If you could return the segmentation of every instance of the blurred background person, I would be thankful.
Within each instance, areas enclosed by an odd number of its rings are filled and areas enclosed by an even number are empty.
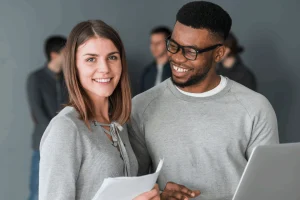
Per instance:
[[[225,54],[223,60],[218,64],[217,69],[217,74],[225,76],[255,91],[257,90],[257,88],[256,79],[254,75],[244,64],[239,55],[241,53],[245,50],[242,46],[239,46],[237,38],[235,37],[233,33],[230,33],[227,39],[224,44],[226,48]]]
[[[59,36],[50,36],[45,42],[44,49],[47,59],[47,63],[40,69],[31,73],[28,78],[27,83],[27,92],[31,115],[34,123],[34,129],[32,137],[32,144],[33,152],[31,165],[30,186],[30,195],[29,200],[37,200],[38,198],[39,163],[40,157],[39,147],[41,138],[46,128],[51,120],[57,113],[61,109],[61,105],[67,103],[68,99],[68,95],[66,85],[65,86],[62,70],[63,53],[62,51],[66,43],[66,38]]]
[[[171,70],[170,65],[168,61],[168,57],[166,48],[165,44],[165,40],[170,34],[171,36],[171,31],[168,27],[164,26],[159,26],[152,29],[150,36],[150,49],[153,56],[154,57],[154,61],[147,66],[144,70],[142,74],[141,82],[141,86],[140,93],[144,92],[145,91],[162,82],[171,76]]]

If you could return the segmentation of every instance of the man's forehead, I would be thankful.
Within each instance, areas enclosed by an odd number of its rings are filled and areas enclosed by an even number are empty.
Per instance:
[[[211,37],[209,31],[205,29],[196,29],[185,25],[180,23],[181,22],[176,22],[175,26],[174,27],[172,35],[172,39],[184,46],[197,46],[200,48],[206,45],[207,44],[211,44]]]
[[[156,33],[151,35],[151,39],[158,40],[162,40],[160,39],[164,40],[166,36],[164,35],[166,34],[160,33]]]

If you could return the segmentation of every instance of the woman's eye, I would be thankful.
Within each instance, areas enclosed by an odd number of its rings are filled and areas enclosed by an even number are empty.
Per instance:
[[[89,58],[85,61],[90,62],[95,62],[96,59],[94,58]]]
[[[111,55],[113,56],[109,56],[108,59],[111,60],[117,60],[119,58],[117,56]]]

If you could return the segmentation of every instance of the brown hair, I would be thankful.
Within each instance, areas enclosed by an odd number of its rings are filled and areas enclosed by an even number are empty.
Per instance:
[[[116,121],[121,124],[126,123],[129,119],[131,111],[131,94],[128,74],[128,70],[125,53],[124,46],[118,33],[111,27],[102,21],[100,20],[88,20],[90,21],[85,21],[78,24],[73,28],[67,40],[65,52],[65,56],[64,75],[69,94],[69,104],[67,105],[74,107],[79,113],[80,117],[90,129],[90,125],[89,121],[95,118],[94,107],[90,99],[81,84],[79,80],[76,64],[76,54],[78,47],[92,37],[99,37],[111,40],[114,44],[120,53],[122,68],[122,73],[119,82],[109,99],[110,105],[110,121]]]
[[[231,51],[228,56],[236,56],[244,51],[244,48],[243,47],[239,45],[238,41],[234,34],[231,32],[230,32],[227,38],[224,43],[224,46],[228,47]]]

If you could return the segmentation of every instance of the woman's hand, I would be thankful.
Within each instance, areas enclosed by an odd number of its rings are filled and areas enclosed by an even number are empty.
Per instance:
[[[133,200],[160,200],[160,194],[159,189],[157,183],[152,190],[147,192],[143,193],[140,195],[134,198]]]

